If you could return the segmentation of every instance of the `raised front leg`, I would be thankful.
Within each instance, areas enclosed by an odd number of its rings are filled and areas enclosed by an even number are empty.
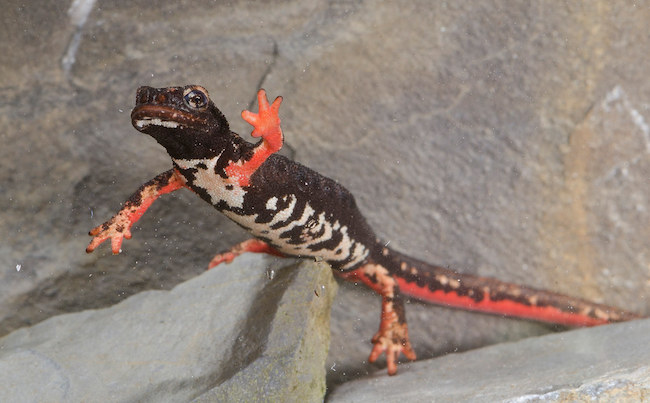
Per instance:
[[[374,346],[369,357],[369,362],[374,362],[382,353],[386,352],[387,369],[390,376],[397,373],[397,362],[401,352],[410,360],[416,360],[416,355],[411,346],[408,336],[408,332],[403,301],[397,283],[385,267],[372,262],[352,271],[340,273],[341,277],[349,281],[361,281],[382,296],[382,309],[379,330],[372,339]]]
[[[131,235],[130,229],[140,218],[156,199],[162,195],[176,190],[185,186],[185,181],[179,172],[172,168],[171,170],[164,172],[142,185],[124,204],[121,210],[113,217],[108,221],[92,229],[88,234],[94,237],[86,249],[86,253],[90,253],[106,240],[110,238],[112,250],[113,254],[119,254],[123,238],[130,239]]]
[[[233,246],[228,252],[218,254],[214,256],[207,269],[211,269],[224,262],[229,263],[236,257],[246,252],[257,253],[264,253],[280,257],[284,257],[284,255],[264,241],[254,238],[253,238]]]
[[[259,107],[259,113],[255,113],[245,110],[242,113],[242,118],[255,127],[251,134],[254,137],[262,137],[262,141],[255,146],[253,155],[248,161],[232,163],[224,169],[228,177],[238,182],[239,186],[248,186],[250,183],[250,177],[270,155],[280,150],[283,144],[283,135],[280,125],[279,112],[279,108],[283,98],[278,96],[270,106],[264,90],[260,89],[257,94]]]

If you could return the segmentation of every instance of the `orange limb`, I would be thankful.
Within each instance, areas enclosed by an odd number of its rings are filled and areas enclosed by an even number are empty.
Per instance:
[[[123,208],[113,217],[108,221],[92,229],[89,233],[93,238],[86,249],[87,254],[93,252],[101,243],[110,238],[112,253],[117,255],[121,250],[121,245],[124,239],[130,239],[132,235],[130,229],[142,216],[157,198],[164,194],[172,192],[186,186],[185,181],[181,174],[175,170],[175,168],[160,174],[140,187],[124,204]]]
[[[408,336],[408,331],[402,298],[399,294],[399,288],[395,280],[385,267],[370,263],[352,271],[341,273],[341,277],[349,281],[360,281],[382,296],[382,305],[381,320],[379,330],[371,340],[374,345],[368,360],[373,363],[382,353],[386,353],[388,375],[395,375],[397,371],[397,362],[401,352],[410,360],[416,360],[416,355],[411,346]]]
[[[282,101],[282,97],[277,97],[272,104],[269,104],[265,90],[261,89],[257,93],[259,108],[259,114],[244,110],[241,117],[255,128],[251,134],[254,137],[262,137],[262,141],[255,146],[253,156],[248,160],[244,162],[233,162],[224,169],[228,177],[238,182],[240,186],[250,186],[250,177],[262,164],[270,155],[280,150],[283,144],[283,134],[280,126],[279,109]]]
[[[233,246],[228,252],[218,254],[209,262],[208,270],[211,269],[224,262],[229,263],[236,257],[246,252],[257,253],[264,253],[280,257],[284,257],[284,255],[264,241],[253,238]]]

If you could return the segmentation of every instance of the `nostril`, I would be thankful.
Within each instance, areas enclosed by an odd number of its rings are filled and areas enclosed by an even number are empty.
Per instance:
[[[155,95],[155,102],[159,104],[163,104],[166,103],[166,95],[162,93]]]
[[[154,88],[145,86],[141,86],[143,87],[139,87],[136,93],[136,104],[142,104],[151,102]]]

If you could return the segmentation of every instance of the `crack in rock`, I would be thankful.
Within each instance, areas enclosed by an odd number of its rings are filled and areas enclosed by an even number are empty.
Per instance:
[[[74,0],[68,10],[68,14],[70,17],[70,23],[75,27],[75,31],[69,43],[66,51],[61,60],[62,69],[67,76],[75,62],[77,51],[81,42],[83,28],[94,5],[96,0]]]

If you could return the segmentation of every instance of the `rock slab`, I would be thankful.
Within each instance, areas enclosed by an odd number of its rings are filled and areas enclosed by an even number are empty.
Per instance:
[[[395,377],[380,375],[349,382],[333,391],[327,401],[331,403],[380,401],[387,402],[457,402],[461,401],[482,402],[508,401],[513,402],[636,401],[645,401],[650,394],[650,350],[648,346],[650,331],[650,319],[636,321],[531,338],[517,342],[497,345],[464,353],[454,354],[401,367],[401,372]]]
[[[323,264],[274,260],[263,256],[244,255],[231,264],[207,272],[168,291],[150,291],[137,294],[110,308],[56,316],[32,327],[15,331],[0,340],[0,402],[153,401],[254,401],[266,399],[282,401],[321,401],[325,391],[325,361],[329,344],[329,326],[330,304],[336,289],[329,266]]]

